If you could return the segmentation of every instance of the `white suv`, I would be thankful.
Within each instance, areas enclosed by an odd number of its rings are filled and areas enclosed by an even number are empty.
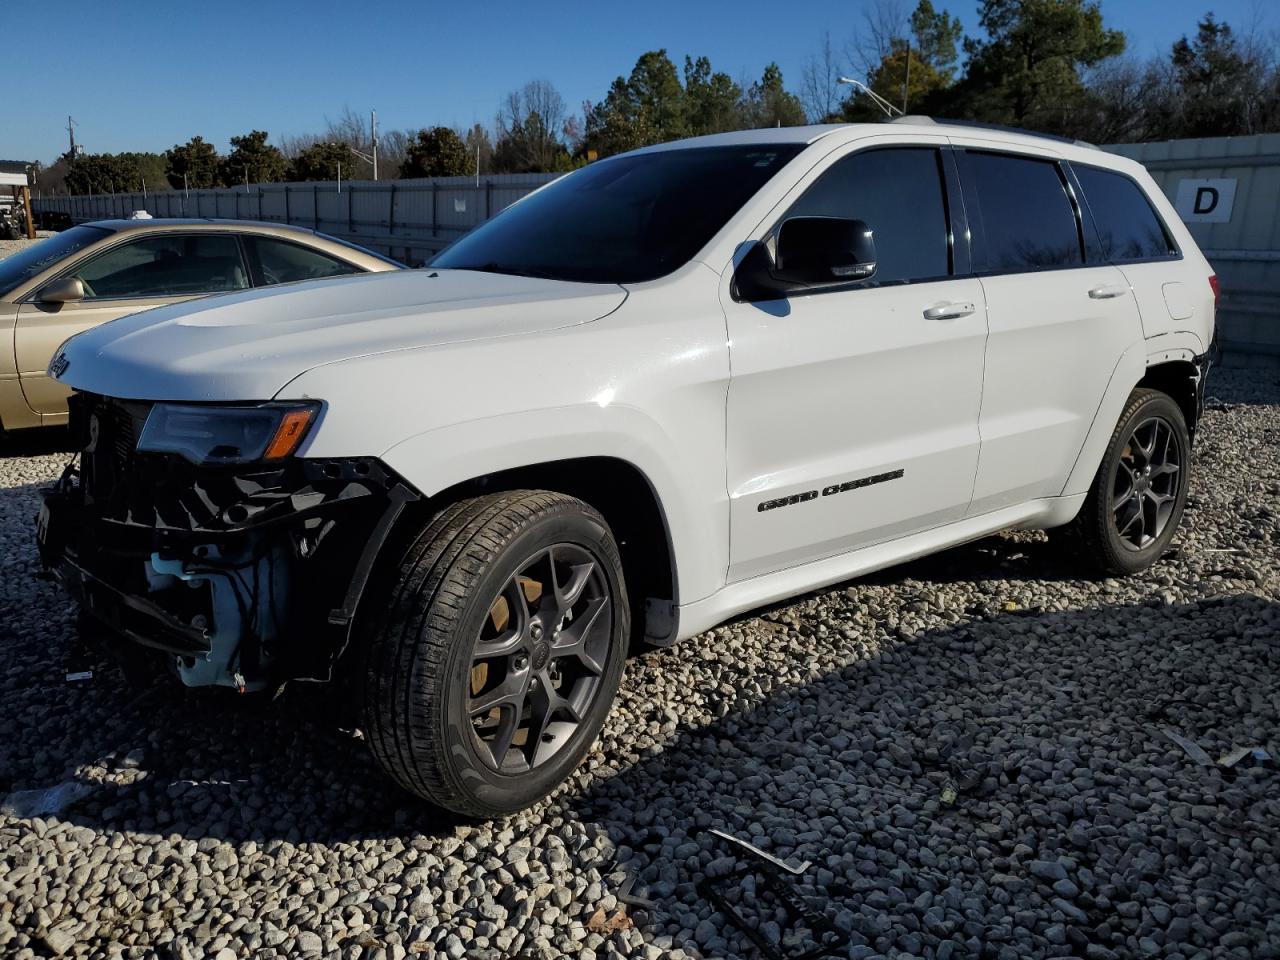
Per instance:
[[[1011,527],[1071,527],[1077,551],[1111,574],[1142,570],[1168,546],[1182,513],[1217,292],[1209,264],[1141,166],[1086,146],[1012,131],[917,121],[755,130],[662,145],[594,163],[533,193],[416,271],[308,282],[159,309],[98,327],[65,343],[51,371],[74,390],[72,416],[84,453],[47,497],[39,528],[44,559],[82,600],[86,626],[123,644],[162,649],[183,681],[254,690],[298,679],[352,678],[369,744],[385,769],[410,791],[466,815],[501,816],[545,796],[577,765],[604,723],[632,634],[664,646],[745,610]]]

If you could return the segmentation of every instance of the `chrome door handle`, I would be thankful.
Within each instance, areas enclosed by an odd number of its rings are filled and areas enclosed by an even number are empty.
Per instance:
[[[923,310],[923,316],[927,319],[933,320],[954,319],[971,315],[975,312],[975,305],[971,302],[949,302],[934,305]]]
[[[1093,299],[1108,299],[1122,296],[1129,292],[1129,287],[1122,285],[1101,285],[1088,290],[1088,296]]]

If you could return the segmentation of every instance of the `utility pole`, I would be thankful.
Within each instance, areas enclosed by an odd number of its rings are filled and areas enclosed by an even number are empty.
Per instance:
[[[906,59],[903,86],[903,93],[902,112],[905,116],[908,106],[908,96],[911,56],[910,39],[904,41]]]
[[[372,172],[374,181],[378,181],[378,144],[376,114],[376,110],[371,110],[371,140]]]

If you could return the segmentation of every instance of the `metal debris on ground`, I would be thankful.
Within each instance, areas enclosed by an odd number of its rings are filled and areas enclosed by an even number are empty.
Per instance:
[[[848,945],[849,938],[824,916],[811,908],[796,888],[796,879],[811,865],[808,860],[796,868],[745,841],[719,830],[711,829],[711,833],[738,846],[759,863],[746,865],[717,878],[705,877],[697,883],[697,889],[732,925],[743,933],[768,960],[810,960],[831,955]],[[750,879],[753,897],[757,902],[769,899],[775,902],[770,910],[782,909],[788,925],[775,940],[765,934],[761,917],[745,917],[729,894],[736,891],[739,901],[748,895],[745,881]],[[797,945],[794,952],[783,952],[787,942]]]
[[[1214,766],[1214,762],[1206,751],[1193,741],[1174,730],[1167,728],[1161,731],[1165,736],[1182,749],[1192,761],[1200,765],[1210,767]]]
[[[616,895],[620,902],[629,906],[639,907],[652,910],[657,908],[657,902],[632,892],[638,879],[636,874],[628,872],[626,877]]]
[[[1274,759],[1264,747],[1259,745],[1236,747],[1219,757],[1216,762],[1219,766],[1231,770],[1247,758],[1249,762],[1247,766],[1269,767]]]
[[[810,867],[811,862],[806,860],[798,866],[792,866],[748,842],[722,831],[713,828],[708,831],[714,835],[739,846],[748,851],[755,856],[792,875],[799,876]]]

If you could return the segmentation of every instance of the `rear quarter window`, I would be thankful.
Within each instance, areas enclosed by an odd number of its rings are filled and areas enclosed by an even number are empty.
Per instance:
[[[1113,262],[1135,262],[1166,259],[1179,256],[1179,251],[1168,230],[1139,185],[1127,176],[1109,170],[1073,164],[1073,169],[1084,193],[1090,212],[1097,227],[1104,254]]]

